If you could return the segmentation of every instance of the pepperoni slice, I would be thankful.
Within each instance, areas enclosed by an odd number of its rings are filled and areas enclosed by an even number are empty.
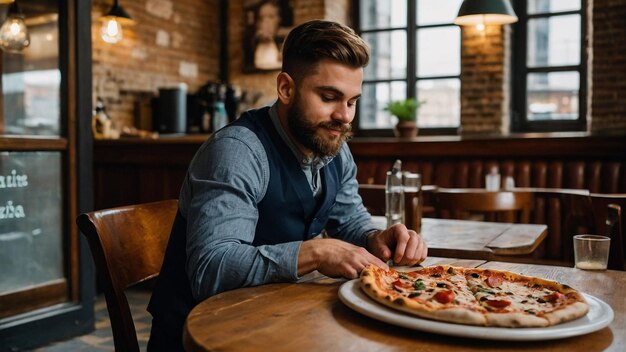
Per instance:
[[[503,299],[501,300],[487,300],[486,304],[487,303],[490,306],[496,308],[503,308],[508,306],[511,305],[511,302],[507,300]]]
[[[493,288],[498,287],[502,284],[503,280],[501,276],[492,274],[492,275],[488,277],[486,281],[489,286]]]
[[[402,280],[398,279],[397,280],[393,282],[393,285],[398,288],[403,289],[407,289],[412,288],[412,284],[410,283],[403,282]]]
[[[550,302],[556,302],[565,298],[565,295],[559,292],[555,292],[551,294],[544,296],[544,300]]]
[[[436,293],[434,297],[434,299],[438,302],[442,304],[446,304],[451,302],[453,301],[455,297],[455,293],[453,291],[449,290],[444,290],[446,291],[441,291]]]

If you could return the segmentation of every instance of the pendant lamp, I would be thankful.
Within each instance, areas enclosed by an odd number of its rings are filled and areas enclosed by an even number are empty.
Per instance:
[[[0,46],[4,52],[19,53],[30,44],[30,36],[27,27],[24,22],[24,17],[19,8],[16,1],[10,4],[7,18],[0,28]]]
[[[514,23],[518,21],[518,19],[509,1],[507,0],[464,0],[460,8],[454,23],[461,26],[470,25],[475,25],[480,30],[484,29],[484,25],[501,25]]]
[[[118,4],[118,0],[115,0],[114,3],[109,12],[104,15],[100,18],[102,22],[101,34],[103,41],[110,43],[117,43],[123,39],[122,25],[133,25],[135,22],[122,7]]]

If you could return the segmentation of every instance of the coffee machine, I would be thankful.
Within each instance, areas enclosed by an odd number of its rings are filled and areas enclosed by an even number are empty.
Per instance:
[[[198,89],[196,93],[187,97],[188,105],[187,113],[188,127],[189,131],[205,133],[211,133],[236,119],[239,113],[238,109],[241,96],[238,89],[220,82],[210,81]]]
[[[175,134],[187,132],[187,88],[185,84],[180,84],[173,87],[167,87],[159,88],[159,96],[152,101],[153,129],[162,134]]]

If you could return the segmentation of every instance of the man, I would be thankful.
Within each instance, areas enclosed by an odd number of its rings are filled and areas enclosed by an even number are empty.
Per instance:
[[[368,46],[350,29],[334,22],[310,21],[293,29],[284,42],[282,71],[277,78],[277,102],[272,106],[246,112],[235,122],[216,132],[201,147],[192,161],[180,193],[179,207],[162,269],[148,309],[154,317],[149,350],[179,348],[184,320],[190,309],[201,300],[226,290],[278,281],[295,281],[301,276],[315,270],[332,277],[356,278],[366,265],[374,264],[387,269],[385,262],[389,259],[400,265],[414,265],[424,260],[427,253],[426,245],[419,235],[400,224],[385,230],[376,229],[359,196],[355,164],[345,141],[349,138],[357,100],[360,96],[364,67],[369,59]],[[318,238],[323,229],[330,238]]]

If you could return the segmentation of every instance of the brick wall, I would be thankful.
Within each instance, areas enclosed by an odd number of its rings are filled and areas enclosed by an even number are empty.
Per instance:
[[[93,72],[93,93],[94,99],[99,96],[104,98],[108,113],[114,122],[121,126],[134,124],[134,103],[140,99],[157,93],[159,87],[171,86],[182,82],[186,84],[191,93],[209,80],[215,80],[219,75],[220,30],[219,23],[219,0],[127,0],[119,2],[136,22],[134,26],[124,27],[124,38],[120,43],[112,44],[104,42],[100,36],[100,15],[109,9],[113,1],[109,0],[93,0],[92,22]]]
[[[506,72],[510,64],[505,58],[506,48],[510,39],[508,27],[498,26],[486,26],[484,31],[479,31],[473,26],[463,26],[462,31],[461,66],[461,134],[480,133],[502,133],[508,130],[509,122],[508,115],[508,91],[507,87],[508,81]]]
[[[626,129],[626,2],[622,0],[591,0],[594,5],[593,10],[592,47],[593,47],[591,71],[591,107],[590,111],[591,117],[591,130],[596,131],[605,130]]]

